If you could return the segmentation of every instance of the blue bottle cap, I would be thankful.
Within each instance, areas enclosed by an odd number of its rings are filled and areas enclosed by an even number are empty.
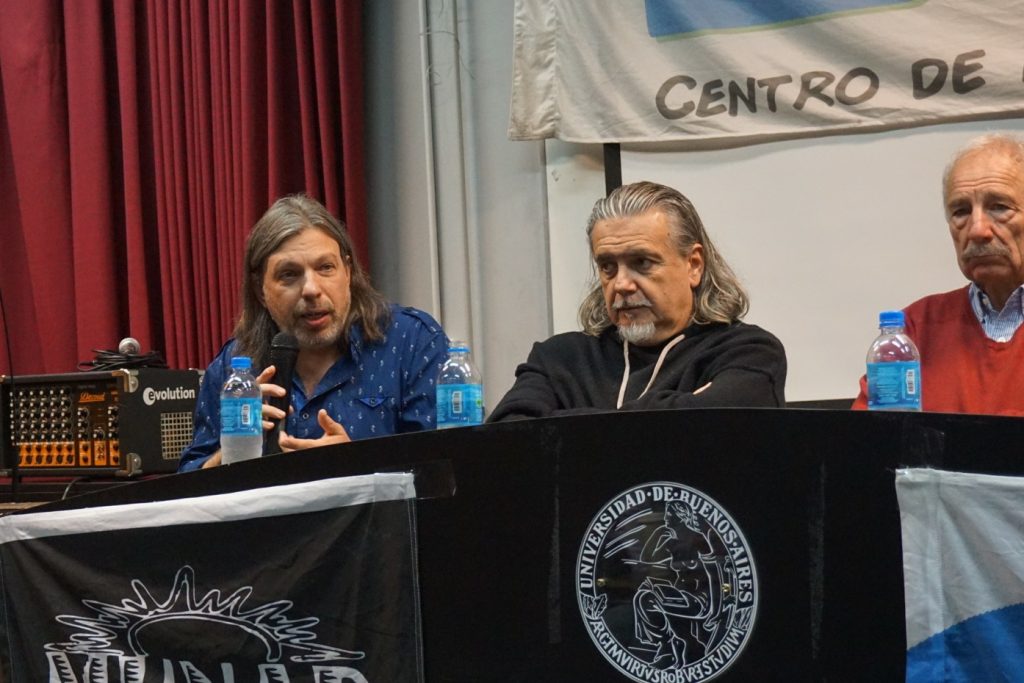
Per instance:
[[[452,340],[449,344],[448,349],[448,353],[458,352],[469,353],[469,347],[467,342],[463,341]]]
[[[903,327],[905,324],[905,316],[903,310],[897,310],[895,311],[884,311],[879,314],[879,327]]]
[[[243,369],[248,370],[252,368],[252,361],[250,357],[246,356],[236,356],[231,359],[231,366],[233,370]]]

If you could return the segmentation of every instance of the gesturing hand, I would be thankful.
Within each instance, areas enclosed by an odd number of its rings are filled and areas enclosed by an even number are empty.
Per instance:
[[[325,410],[321,409],[317,415],[318,422],[324,431],[324,435],[314,439],[301,439],[282,433],[279,442],[282,450],[287,451],[298,450],[331,444],[350,442],[351,440],[344,427],[329,416]]]

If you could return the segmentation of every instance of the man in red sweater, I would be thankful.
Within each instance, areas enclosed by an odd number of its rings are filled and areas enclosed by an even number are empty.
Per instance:
[[[1024,141],[1008,135],[986,135],[974,140],[954,156],[943,177],[943,192],[946,217],[960,268],[970,284],[954,291],[928,296],[911,304],[905,310],[907,334],[914,340],[921,354],[922,408],[927,411],[1013,415],[1024,415],[1024,345],[1024,332],[1018,333],[1024,319],[1024,158]],[[866,409],[866,380],[862,376],[854,409]]]

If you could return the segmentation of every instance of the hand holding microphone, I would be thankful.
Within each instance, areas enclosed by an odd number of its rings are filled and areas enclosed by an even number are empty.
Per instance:
[[[280,332],[272,338],[269,361],[275,369],[273,376],[275,384],[283,388],[285,393],[281,396],[270,395],[267,404],[284,412],[284,417],[270,420],[274,426],[265,436],[265,448],[263,452],[267,455],[281,453],[279,438],[285,424],[290,403],[291,388],[299,347],[297,339],[288,332]]]

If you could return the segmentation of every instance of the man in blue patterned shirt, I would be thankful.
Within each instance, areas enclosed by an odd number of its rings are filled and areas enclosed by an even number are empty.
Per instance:
[[[278,444],[285,451],[378,436],[435,428],[435,380],[447,353],[447,339],[440,325],[426,312],[389,304],[372,286],[354,254],[352,243],[343,224],[314,199],[299,195],[279,199],[254,226],[246,245],[241,315],[232,338],[225,344],[204,375],[196,407],[194,439],[181,456],[179,472],[220,465],[220,390],[229,373],[232,356],[252,356],[255,367],[264,368],[257,378],[264,396],[286,396],[285,388],[272,383],[275,367],[268,366],[271,340],[278,331],[290,332],[300,344],[290,394],[291,414],[264,403],[263,410],[264,429],[272,429],[272,420],[287,419]]]

